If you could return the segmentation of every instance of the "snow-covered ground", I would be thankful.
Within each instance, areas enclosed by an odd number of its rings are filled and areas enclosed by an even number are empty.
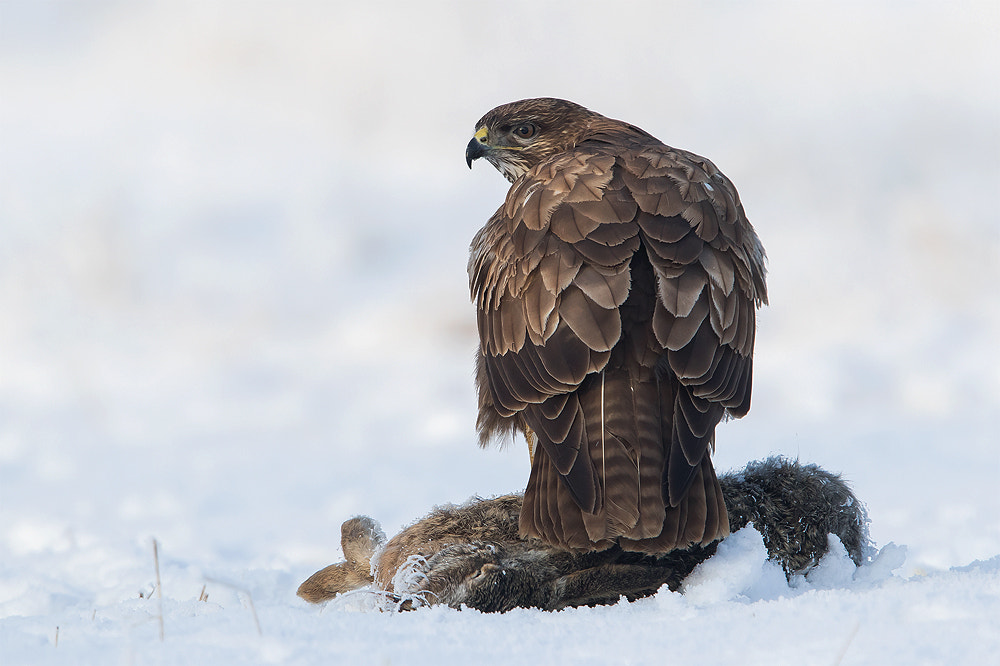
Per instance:
[[[10,0],[0,3],[0,664],[370,663],[375,664],[504,663],[989,664],[1000,654],[1000,295],[1000,39],[997,3],[716,3],[464,2],[94,2]],[[462,155],[476,119],[498,103],[538,95],[562,96],[639,125],[671,144],[707,155],[733,179],[769,252],[771,305],[760,317],[752,413],[720,428],[717,465],[726,470],[775,452],[842,472],[867,503],[882,558],[856,576],[835,555],[810,579],[786,584],[764,560],[759,540],[741,531],[687,590],[616,607],[490,616],[438,607],[400,615],[366,612],[359,599],[313,608],[293,595],[299,581],[339,558],[339,524],[356,513],[372,514],[391,533],[439,503],[521,489],[528,471],[522,446],[481,452],[475,445],[471,366],[476,333],[464,275],[468,240],[500,202],[507,183],[486,164],[468,172]],[[162,602],[155,593],[152,539],[159,543]]]

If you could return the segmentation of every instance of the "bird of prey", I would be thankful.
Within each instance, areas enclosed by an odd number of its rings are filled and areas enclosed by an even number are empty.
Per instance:
[[[729,534],[728,517],[711,459],[717,425],[725,416],[742,417],[749,410],[756,311],[766,300],[764,250],[740,203],[735,187],[708,159],[668,146],[636,126],[602,116],[570,101],[539,97],[498,106],[480,119],[465,153],[468,165],[483,156],[512,183],[505,201],[472,240],[468,274],[481,337],[476,376],[479,401],[478,429],[482,446],[520,430],[534,453],[519,522],[520,533],[572,551],[602,550],[617,544],[625,550],[658,553],[714,541]]]

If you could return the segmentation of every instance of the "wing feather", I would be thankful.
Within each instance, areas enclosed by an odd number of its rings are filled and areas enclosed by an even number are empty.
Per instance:
[[[581,383],[589,373],[593,371],[592,364],[605,356],[594,353],[586,344],[572,333],[565,325],[558,328],[549,339],[549,343],[536,349],[539,357],[547,373],[554,379],[566,386],[566,391],[571,391]]]
[[[630,284],[628,271],[621,271],[617,273],[610,273],[601,271],[589,265],[583,267],[578,274],[574,283],[583,293],[586,297],[602,308],[612,310],[623,304],[628,296]]]
[[[563,292],[559,307],[560,318],[593,351],[610,351],[621,336],[621,319],[617,308],[605,309],[586,296],[583,290],[573,284]]]
[[[562,292],[574,279],[583,263],[583,258],[577,253],[560,242],[550,243],[554,247],[543,256],[538,266],[538,271],[546,289],[554,294]]]
[[[549,321],[555,313],[557,304],[557,294],[545,288],[543,280],[534,275],[534,279],[530,280],[523,293],[523,308],[527,325],[527,333],[534,345],[543,345],[545,341],[554,331],[556,321],[550,326]]]

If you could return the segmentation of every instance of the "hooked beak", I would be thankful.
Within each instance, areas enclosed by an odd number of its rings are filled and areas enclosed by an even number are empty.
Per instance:
[[[488,132],[485,127],[478,130],[467,146],[465,155],[467,164],[471,170],[473,161],[485,155],[489,147],[487,143],[487,136]]]

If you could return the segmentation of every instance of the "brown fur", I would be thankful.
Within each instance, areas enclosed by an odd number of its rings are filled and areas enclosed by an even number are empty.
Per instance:
[[[326,567],[306,580],[298,590],[299,596],[315,604],[373,583],[402,609],[424,604],[464,605],[488,612],[527,606],[552,610],[566,607],[616,602],[623,596],[631,600],[654,593],[664,584],[674,591],[697,565],[715,553],[716,544],[692,547],[657,556],[625,551],[617,545],[602,551],[577,553],[551,547],[536,539],[522,539],[517,535],[521,495],[510,495],[435,509],[430,515],[396,535],[375,558],[375,576],[371,577],[368,558],[384,539],[375,521],[365,517],[350,519],[342,527],[342,543],[347,561]],[[743,471],[719,477],[734,530],[751,523],[761,532],[770,557],[781,564],[788,575],[809,570],[828,550],[828,533],[839,537],[855,563],[862,564],[868,546],[865,509],[841,478],[817,467],[776,458],[750,463]]]

